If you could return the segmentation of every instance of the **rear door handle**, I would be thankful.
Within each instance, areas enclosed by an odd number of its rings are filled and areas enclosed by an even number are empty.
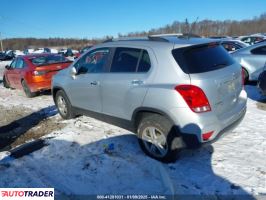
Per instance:
[[[130,83],[133,85],[140,85],[144,83],[142,80],[134,80]]]
[[[97,81],[93,81],[89,84],[95,86],[99,85],[99,82]]]

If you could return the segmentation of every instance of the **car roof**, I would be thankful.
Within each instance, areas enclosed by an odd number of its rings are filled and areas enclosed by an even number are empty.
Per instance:
[[[189,46],[196,45],[204,44],[214,42],[219,42],[219,40],[212,39],[206,38],[179,38],[174,35],[173,36],[169,35],[165,36],[161,36],[159,37],[155,36],[151,38],[147,37],[129,38],[121,38],[104,42],[98,45],[97,46],[97,47],[102,46],[111,46],[128,45],[147,46],[157,48],[155,47],[169,46],[173,47],[178,48]]]

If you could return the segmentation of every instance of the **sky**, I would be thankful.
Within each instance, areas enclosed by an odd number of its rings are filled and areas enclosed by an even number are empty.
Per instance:
[[[158,28],[170,24],[175,21],[185,21],[186,17],[192,23],[198,16],[200,21],[204,19],[219,20],[229,19],[234,20],[250,19],[261,14],[266,12],[266,0],[171,0],[0,0],[0,31],[3,38],[20,37],[34,37],[41,38],[56,37],[79,38],[100,38],[108,35],[115,36],[119,33],[125,34],[130,32],[141,31],[147,31],[153,28]]]

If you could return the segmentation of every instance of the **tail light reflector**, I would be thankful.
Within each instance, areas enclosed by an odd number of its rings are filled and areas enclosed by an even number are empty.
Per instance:
[[[47,73],[47,71],[35,71],[37,70],[33,71],[33,75],[35,76],[39,76],[43,75]]]
[[[209,131],[211,132],[203,133],[202,135],[202,139],[205,141],[209,139],[212,135],[214,132],[215,131]]]

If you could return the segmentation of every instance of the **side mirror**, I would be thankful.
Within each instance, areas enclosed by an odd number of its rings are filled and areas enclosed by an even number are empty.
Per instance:
[[[71,75],[74,80],[76,75],[77,75],[77,71],[75,67],[72,67],[70,70],[70,75]]]
[[[6,65],[5,67],[8,71],[10,69],[10,65]]]

